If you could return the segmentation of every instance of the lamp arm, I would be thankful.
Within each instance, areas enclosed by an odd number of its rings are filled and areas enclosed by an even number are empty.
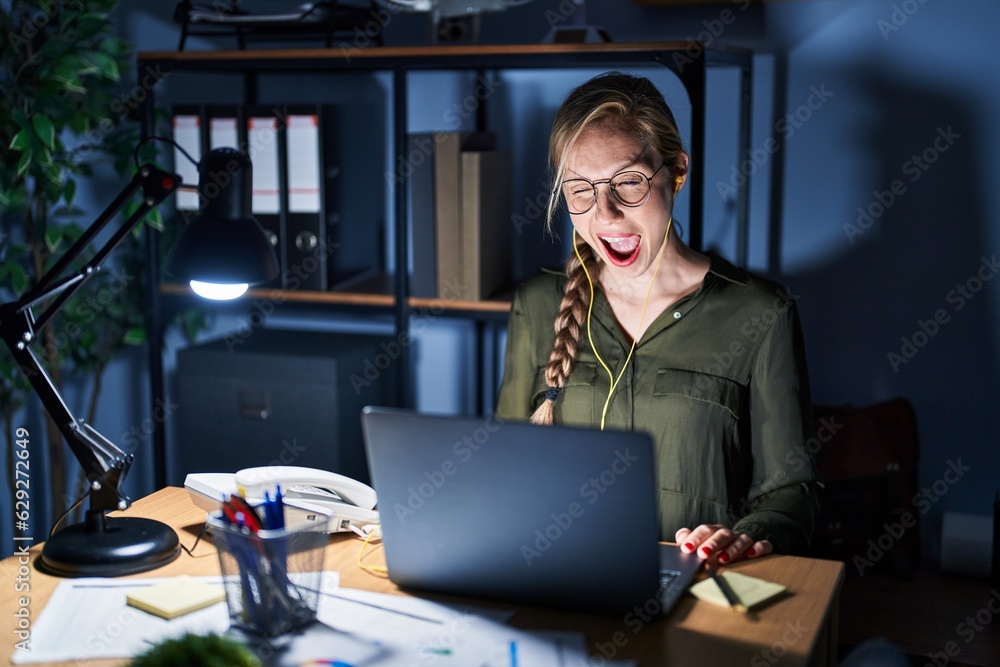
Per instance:
[[[104,260],[136,226],[148,212],[179,187],[181,178],[147,164],[142,166],[137,174],[112,203],[29,292],[16,301],[0,305],[0,334],[48,413],[55,422],[91,484],[91,510],[102,511],[127,508],[130,502],[122,487],[133,458],[132,454],[126,453],[88,424],[74,416],[30,346],[37,338],[37,334],[71,296],[97,271]],[[79,271],[62,280],[55,280],[140,187],[143,191],[143,203]],[[32,305],[58,295],[37,321],[32,312]]]
[[[180,186],[181,182],[180,176],[163,171],[147,163],[142,166],[114,200],[44,276],[38,282],[35,287],[18,300],[18,306],[23,309],[54,296],[59,295],[35,322],[35,332],[40,331],[93,273],[99,270],[104,260],[124,239],[147,214]],[[137,209],[81,269],[61,281],[53,282],[89,245],[96,236],[127,202],[132,195],[141,188],[144,199]]]

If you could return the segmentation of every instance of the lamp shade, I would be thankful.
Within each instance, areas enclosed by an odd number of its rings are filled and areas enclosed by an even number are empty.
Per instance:
[[[167,260],[166,269],[176,279],[186,282],[194,281],[217,284],[252,284],[265,282],[275,278],[279,272],[278,261],[273,247],[259,223],[250,216],[252,189],[252,163],[246,155],[234,148],[218,148],[210,151],[200,160],[198,189],[201,206],[197,215],[180,231]]]

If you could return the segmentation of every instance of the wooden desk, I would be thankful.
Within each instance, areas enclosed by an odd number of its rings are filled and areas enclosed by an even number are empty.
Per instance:
[[[731,569],[785,584],[792,594],[753,614],[744,615],[686,596],[666,619],[641,620],[559,612],[535,608],[518,608],[511,624],[523,628],[585,631],[592,655],[607,658],[638,658],[640,667],[698,664],[704,667],[739,665],[823,666],[836,664],[839,591],[845,567],[839,562],[772,555],[761,560],[736,564]],[[40,543],[30,550],[30,571],[25,578],[17,555],[0,562],[0,618],[3,624],[0,646],[0,665],[10,659],[16,640],[11,629],[20,596],[30,597],[28,607],[33,624],[61,579],[41,573],[33,565],[42,548]],[[175,527],[183,545],[191,547],[204,522],[205,514],[190,502],[186,490],[169,487],[138,501],[124,515],[155,518]],[[351,535],[332,535],[326,554],[325,569],[339,571],[341,586],[393,594],[404,594],[388,580],[364,572],[355,564],[361,542]],[[218,557],[210,541],[201,540],[191,557],[185,553],[162,568],[132,577],[161,577],[186,574],[197,575],[219,575]],[[366,556],[366,564],[385,564],[376,545]],[[28,592],[13,592],[19,576],[31,586]],[[84,664],[98,666],[127,664],[121,661],[92,661]],[[512,609],[511,604],[497,604],[502,608]]]

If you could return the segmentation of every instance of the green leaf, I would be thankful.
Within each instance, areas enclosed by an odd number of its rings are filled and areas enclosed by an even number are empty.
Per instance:
[[[79,217],[84,215],[86,211],[81,208],[71,205],[66,206],[55,207],[52,211],[52,215],[59,217]]]
[[[98,51],[88,52],[87,57],[96,64],[98,73],[104,78],[109,80],[116,81],[120,80],[120,74],[117,62],[108,54]]]
[[[29,145],[29,137],[26,129],[22,129],[13,137],[8,149],[20,151],[26,149]]]
[[[53,150],[55,146],[55,129],[51,119],[46,114],[36,113],[32,118],[32,125],[37,136],[46,147]]]
[[[93,12],[89,12],[80,15],[77,19],[75,28],[79,36],[84,39],[90,39],[109,29],[109,26],[106,15]]]
[[[86,133],[89,128],[90,119],[86,116],[82,114],[75,114],[69,120],[68,125],[71,131],[75,134],[80,135]]]
[[[25,269],[19,264],[12,264],[9,273],[10,284],[16,294],[22,294],[26,290],[29,283],[29,277]]]
[[[57,250],[62,240],[62,230],[54,227],[50,227],[45,230],[45,242],[47,250],[51,253]]]
[[[162,213],[157,207],[151,211],[146,217],[145,222],[146,225],[162,233],[165,229]]]
[[[77,183],[75,179],[67,178],[64,183],[62,196],[67,205],[71,205],[76,193]]]
[[[82,84],[79,77],[79,73],[86,73],[82,67],[78,67],[72,64],[67,64],[65,57],[63,61],[48,78],[65,91],[77,93],[87,93],[86,89]],[[74,56],[76,60],[82,62],[82,59]]]
[[[91,51],[85,51],[69,55],[63,60],[69,63],[80,76],[85,75],[94,74],[98,72],[99,68],[94,57],[95,52]]]
[[[118,38],[110,37],[102,41],[99,48],[102,51],[113,57],[121,59],[129,56],[131,52],[131,45],[126,41]]]
[[[63,175],[63,171],[60,166],[51,164],[51,160],[45,167],[45,175],[50,185],[50,193],[48,200],[53,204],[57,202],[61,196]],[[39,183],[38,187],[42,187]]]
[[[33,152],[31,148],[27,148],[22,154],[17,166],[17,175],[22,178],[28,171],[33,161]]]

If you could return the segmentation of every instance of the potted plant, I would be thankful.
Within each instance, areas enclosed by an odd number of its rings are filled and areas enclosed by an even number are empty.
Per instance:
[[[129,118],[141,89],[123,92],[123,75],[131,64],[131,47],[116,35],[108,15],[118,0],[10,0],[0,7],[0,91],[4,95],[0,108],[0,302],[11,302],[36,282],[92,222],[75,204],[78,182],[91,176],[101,162],[113,164],[123,186],[131,176],[133,150],[139,139],[139,126]],[[93,421],[106,367],[124,347],[145,342],[142,255],[137,239],[131,238],[113,254],[113,269],[92,276],[41,333],[35,348],[57,386],[72,378],[90,386],[86,410],[76,412],[87,421]],[[0,355],[0,418],[2,422],[9,493],[14,494],[13,420],[33,392],[5,350]],[[46,414],[45,438],[33,437],[32,444],[44,443],[45,450],[35,456],[48,464],[48,507],[55,516],[82,492],[67,488],[66,447],[58,430]],[[146,225],[162,227],[161,215],[156,210],[147,216]],[[153,146],[145,144],[143,160],[151,159]]]

